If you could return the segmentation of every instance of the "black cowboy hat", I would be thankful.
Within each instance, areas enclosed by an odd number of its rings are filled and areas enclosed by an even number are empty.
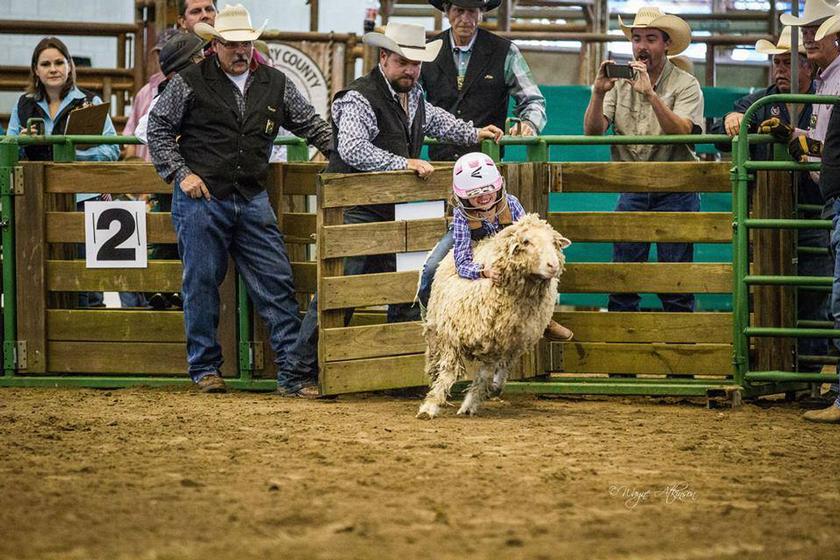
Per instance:
[[[496,9],[501,4],[501,0],[429,0],[429,3],[439,10],[444,11],[443,4],[449,4],[465,8],[481,8],[486,11],[490,11]]]

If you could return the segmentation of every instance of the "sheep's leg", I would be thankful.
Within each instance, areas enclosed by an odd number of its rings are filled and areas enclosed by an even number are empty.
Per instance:
[[[452,348],[442,349],[438,346],[437,359],[427,363],[427,374],[430,367],[436,368],[436,374],[433,379],[430,390],[427,395],[418,412],[417,417],[432,419],[440,413],[440,407],[446,404],[446,398],[449,394],[452,386],[459,378],[464,376],[466,372],[462,359]]]
[[[491,369],[484,365],[482,365],[476,375],[475,379],[470,386],[460,408],[457,413],[459,415],[474,415],[483,401],[487,398],[491,380]]]
[[[499,397],[502,393],[508,377],[509,375],[509,366],[507,362],[500,362],[495,366],[493,380],[489,392],[489,396],[492,398]]]

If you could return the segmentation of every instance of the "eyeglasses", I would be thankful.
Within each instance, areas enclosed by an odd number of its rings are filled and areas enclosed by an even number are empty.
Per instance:
[[[253,47],[253,41],[224,41],[219,39],[218,42],[221,46],[229,50],[236,50],[240,48],[244,48],[248,49]]]

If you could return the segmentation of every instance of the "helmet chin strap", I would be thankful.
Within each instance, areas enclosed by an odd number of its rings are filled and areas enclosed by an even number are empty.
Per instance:
[[[498,190],[497,199],[490,208],[485,209],[477,207],[465,205],[461,197],[453,196],[453,205],[461,209],[469,220],[475,220],[479,221],[485,219],[494,220],[507,209],[508,205],[506,193],[506,187],[504,184],[499,192]],[[492,215],[488,217],[481,214],[487,212],[492,212]]]

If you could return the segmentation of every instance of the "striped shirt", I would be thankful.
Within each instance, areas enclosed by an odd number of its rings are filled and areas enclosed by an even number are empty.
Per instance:
[[[467,217],[462,208],[456,208],[453,212],[453,220],[452,225],[454,241],[454,258],[459,276],[468,279],[477,279],[481,277],[483,266],[473,262],[472,240],[471,233]],[[517,198],[507,193],[506,198],[510,208],[512,221],[517,221],[523,217],[525,212]],[[501,228],[497,217],[492,221],[482,220],[482,229],[485,237],[496,234]]]
[[[370,103],[361,93],[351,90],[333,103],[331,114],[338,131],[336,143],[339,156],[347,164],[363,172],[398,170],[406,169],[406,158],[376,147],[372,143],[379,133],[377,119]],[[443,109],[433,106],[426,101],[421,87],[418,82],[408,94],[408,108],[409,126],[413,121],[420,103],[425,103],[426,122],[423,127],[425,135],[463,145],[473,144],[477,142],[477,131],[471,122],[462,121]],[[386,79],[390,92],[399,101],[397,95]]]

